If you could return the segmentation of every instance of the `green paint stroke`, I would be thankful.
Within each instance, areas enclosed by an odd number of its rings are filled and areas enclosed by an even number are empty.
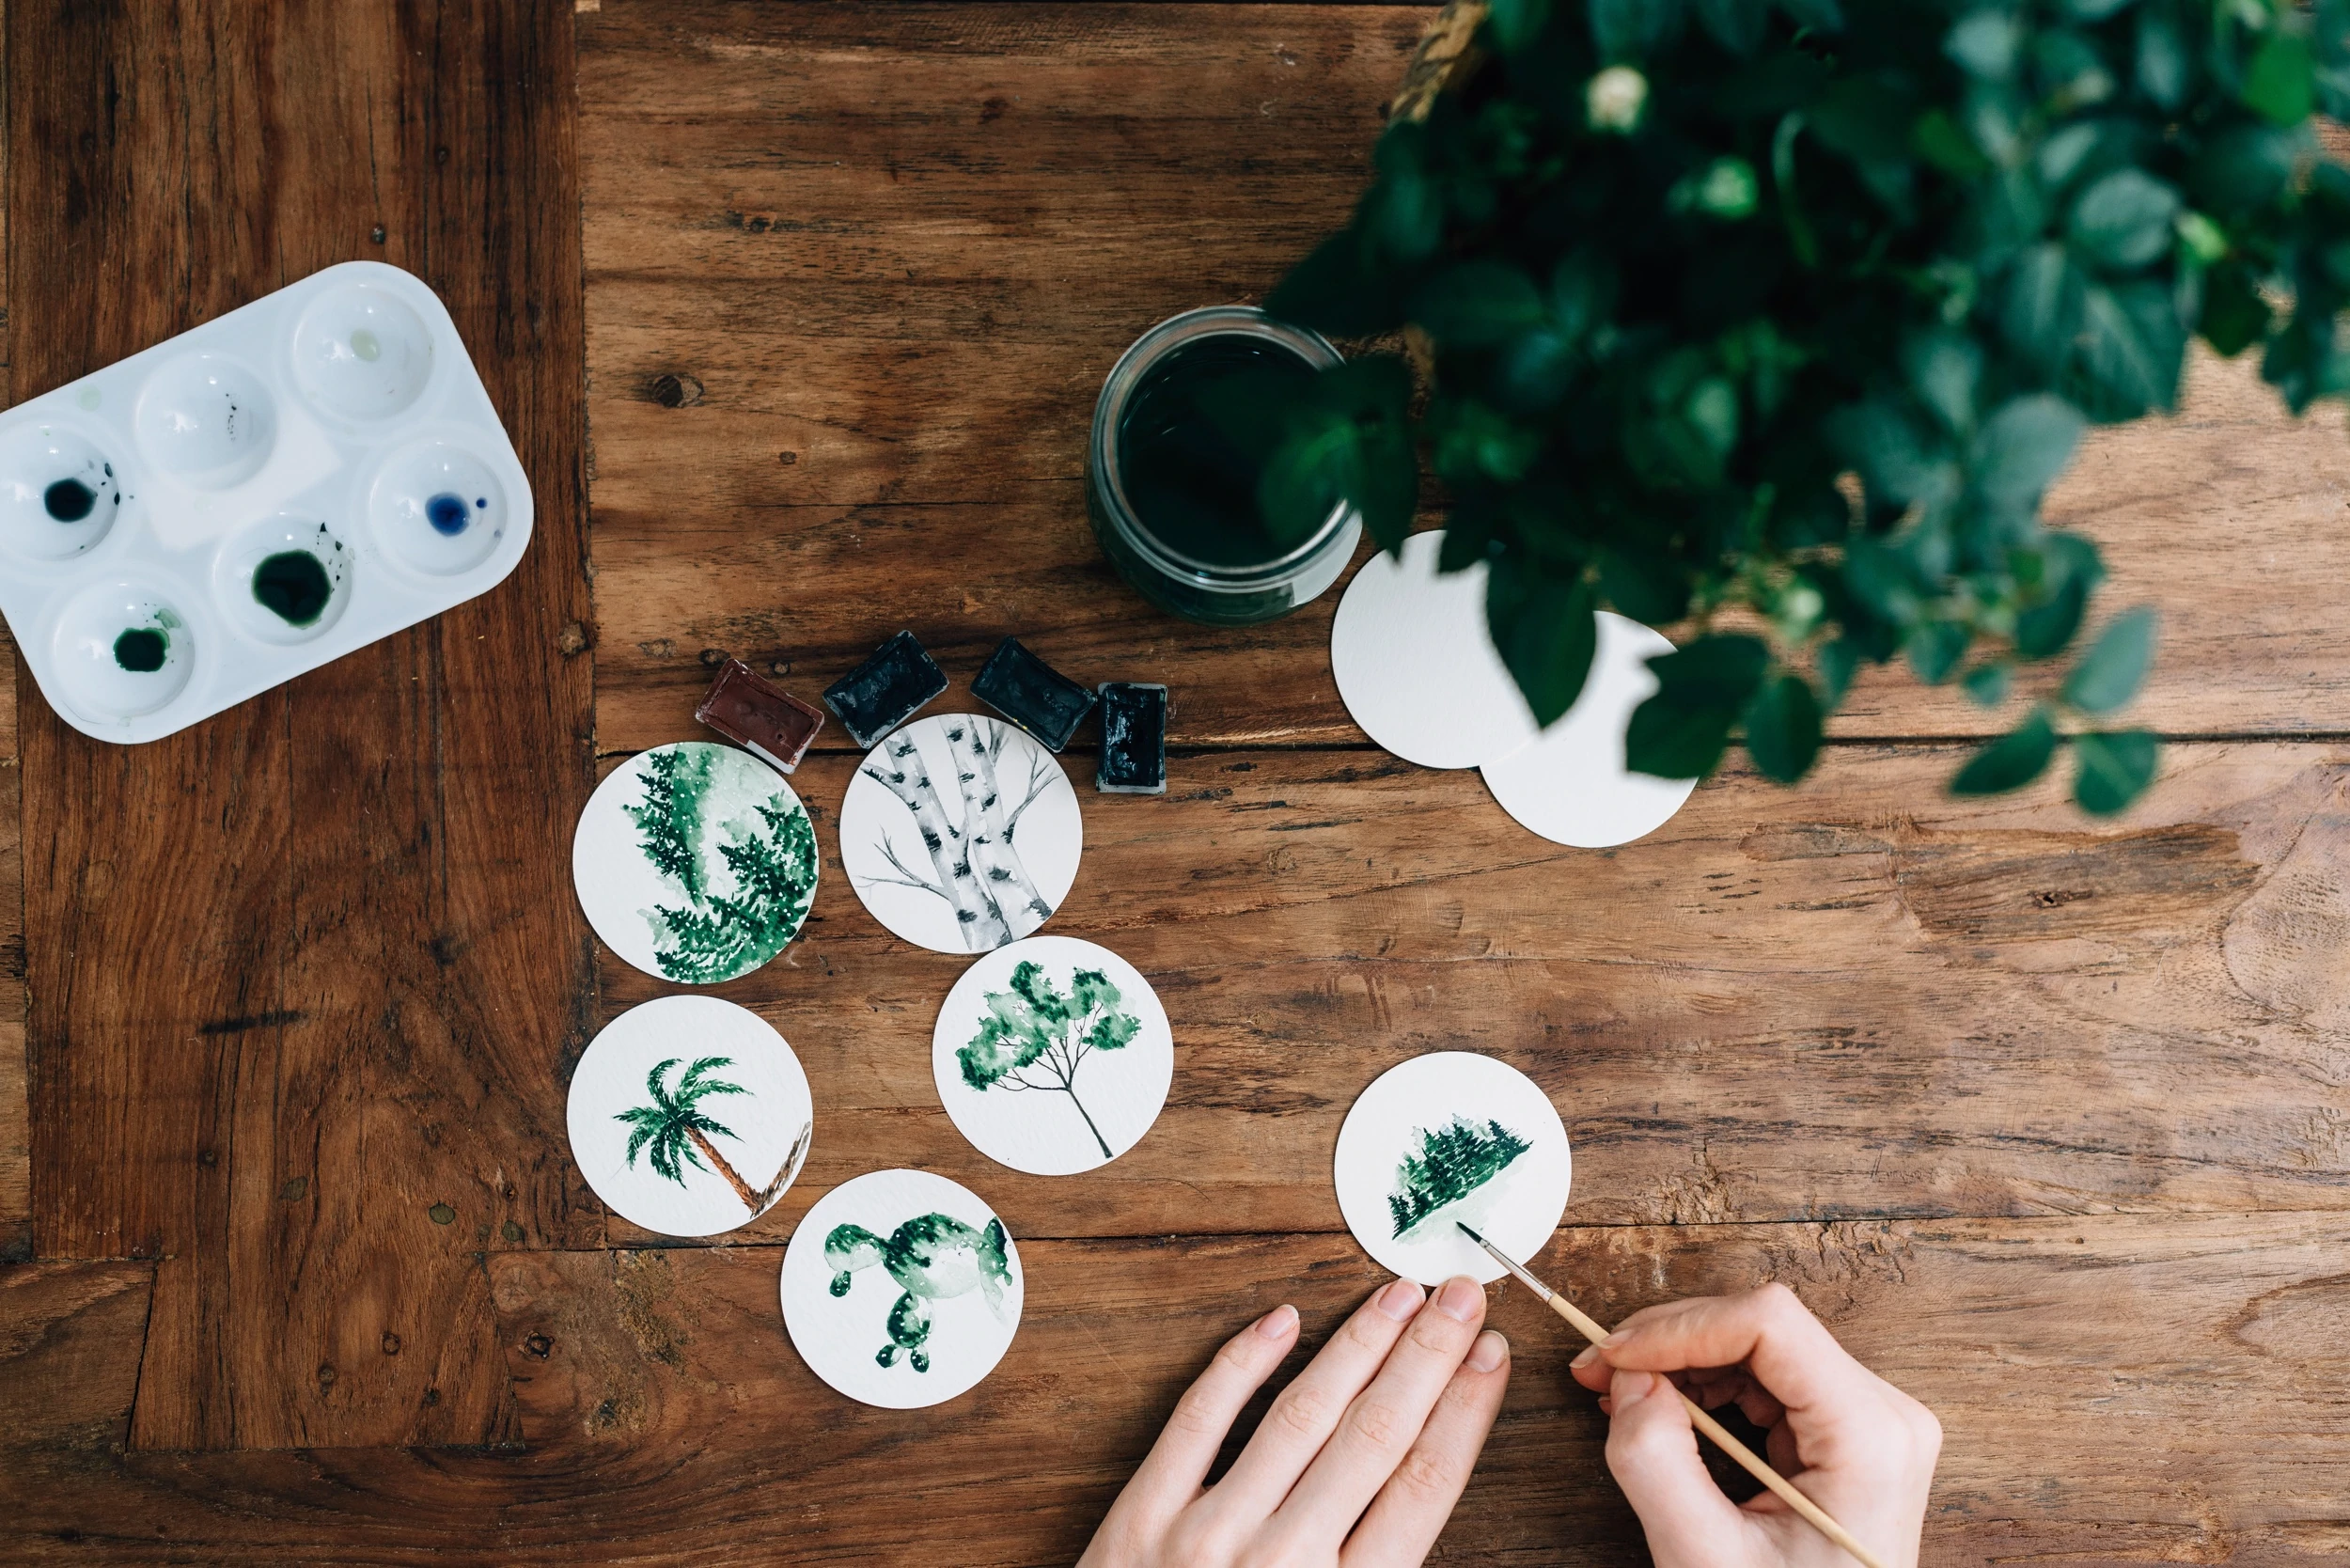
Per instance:
[[[1482,1128],[1457,1114],[1447,1127],[1417,1130],[1418,1149],[1404,1155],[1398,1168],[1396,1190],[1388,1197],[1395,1236],[1400,1238],[1437,1210],[1465,1198],[1492,1180],[1532,1146],[1496,1121],[1488,1120]]]
[[[633,1169],[641,1152],[656,1175],[685,1187],[685,1168],[716,1170],[753,1215],[764,1211],[783,1179],[765,1191],[753,1188],[710,1140],[713,1135],[741,1143],[742,1137],[700,1109],[701,1101],[713,1097],[749,1094],[741,1085],[709,1075],[733,1064],[729,1057],[706,1057],[696,1059],[673,1087],[664,1087],[666,1074],[682,1058],[667,1058],[653,1066],[646,1082],[650,1103],[617,1113],[614,1119],[633,1126],[625,1155],[626,1164]]]
[[[1114,1051],[1128,1045],[1141,1030],[1139,1017],[1121,1011],[1122,995],[1101,970],[1074,970],[1069,991],[1059,991],[1035,962],[1024,961],[1012,970],[1010,991],[986,994],[987,1011],[971,1042],[957,1051],[963,1080],[975,1090],[1051,1090],[1066,1094],[1100,1147],[1104,1161],[1116,1157],[1075,1093],[1074,1081],[1080,1062],[1094,1050]]]
[[[977,1289],[1000,1320],[1005,1293],[1011,1284],[1007,1234],[999,1219],[991,1218],[982,1231],[944,1214],[931,1213],[905,1221],[885,1239],[855,1224],[838,1225],[825,1238],[824,1258],[834,1274],[828,1290],[835,1298],[848,1294],[855,1271],[879,1263],[901,1289],[885,1322],[888,1340],[874,1357],[882,1368],[894,1365],[901,1349],[916,1372],[926,1372],[931,1365],[927,1345],[932,1327],[932,1302],[958,1297]]]
[[[684,895],[682,906],[659,905],[642,913],[651,929],[657,964],[668,979],[689,983],[714,983],[740,976],[772,960],[795,936],[810,906],[818,870],[813,827],[803,808],[779,794],[760,764],[718,745],[694,745],[648,753],[641,776],[643,801],[623,808],[640,830],[640,849],[655,873]]]

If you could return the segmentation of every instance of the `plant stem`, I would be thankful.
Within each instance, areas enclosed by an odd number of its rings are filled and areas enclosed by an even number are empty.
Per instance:
[[[1062,1091],[1067,1093],[1084,1120],[1090,1133],[1094,1136],[1105,1160],[1115,1157],[1106,1142],[1076,1096],[1073,1089],[1064,1084]]]

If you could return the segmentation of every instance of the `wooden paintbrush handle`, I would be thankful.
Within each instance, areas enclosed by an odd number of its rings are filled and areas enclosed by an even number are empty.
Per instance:
[[[1684,1393],[1680,1396],[1695,1427],[1832,1542],[1870,1568],[1885,1568],[1885,1564],[1823,1510],[1732,1435]],[[1596,1347],[1607,1337],[1608,1330],[1554,1292],[1547,1300],[1553,1309]]]

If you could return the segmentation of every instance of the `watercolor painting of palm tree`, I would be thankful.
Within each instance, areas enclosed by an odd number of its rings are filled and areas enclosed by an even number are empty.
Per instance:
[[[1024,961],[1013,968],[1008,991],[985,994],[986,1012],[971,1041],[955,1053],[964,1081],[975,1090],[1049,1091],[1066,1094],[1107,1161],[1116,1156],[1076,1094],[1075,1082],[1081,1063],[1091,1052],[1122,1050],[1140,1033],[1141,1020],[1124,1010],[1121,992],[1101,969],[1075,969],[1066,992],[1056,986],[1037,962]]]
[[[1024,815],[1062,774],[1047,752],[1020,736],[1021,764],[1006,766],[1007,748],[1018,732],[1007,724],[971,714],[952,714],[925,722],[938,725],[954,769],[950,792],[936,781],[916,743],[917,725],[901,729],[877,745],[860,771],[899,800],[914,822],[928,866],[912,865],[885,836],[879,848],[894,875],[866,877],[867,882],[903,886],[937,897],[952,911],[965,951],[987,951],[1034,933],[1054,913],[1054,904],[1042,895],[1017,848],[1017,832]]]
[[[726,747],[697,744],[665,747],[645,754],[640,772],[642,798],[622,808],[638,829],[640,853],[664,884],[683,896],[681,904],[661,903],[640,913],[651,928],[655,961],[665,977],[686,983],[710,984],[736,978],[772,960],[796,935],[811,905],[817,875],[817,853],[812,823],[795,797],[757,762]],[[741,809],[745,790],[757,792],[746,809]]]
[[[687,1168],[714,1170],[727,1183],[753,1216],[762,1214],[794,1177],[806,1156],[812,1133],[812,1121],[804,1124],[774,1178],[762,1188],[753,1188],[710,1139],[719,1136],[740,1144],[743,1139],[701,1107],[704,1100],[748,1093],[741,1085],[710,1074],[734,1064],[729,1057],[703,1057],[694,1061],[673,1086],[664,1086],[668,1074],[682,1058],[669,1058],[653,1066],[646,1082],[650,1103],[617,1113],[615,1119],[633,1127],[626,1150],[626,1164],[633,1169],[641,1152],[655,1174],[684,1187]]]
[[[1396,1188],[1387,1198],[1396,1238],[1402,1238],[1438,1211],[1463,1200],[1483,1187],[1531,1148],[1531,1143],[1490,1118],[1482,1126],[1456,1114],[1446,1127],[1415,1130],[1417,1146],[1403,1156],[1397,1168]]]

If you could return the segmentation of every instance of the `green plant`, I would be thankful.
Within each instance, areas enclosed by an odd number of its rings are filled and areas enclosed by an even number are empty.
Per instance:
[[[2087,428],[2172,407],[2191,336],[2227,356],[2249,350],[2293,410],[2349,388],[2350,171],[2320,155],[2311,115],[2350,111],[2350,0],[1494,0],[1447,91],[1386,131],[1354,219],[1296,266],[1266,303],[1275,313],[1342,337],[1409,331],[1427,394],[1395,355],[1360,356],[1307,396],[1268,408],[1264,388],[1226,387],[1221,407],[1272,431],[1259,500],[1269,528],[1295,538],[1347,497],[1383,545],[1398,547],[1417,510],[1420,448],[1448,496],[1444,568],[1489,562],[1488,618],[1496,642],[1540,720],[1564,713],[1585,682],[1597,606],[1684,633],[1627,734],[1632,767],[1672,777],[1709,773],[1736,734],[1761,773],[1785,782],[1804,776],[1857,666],[1904,658],[1920,681],[1957,683],[1986,708],[2010,703],[2013,670],[2071,650],[2105,568],[2088,538],[2043,527],[2040,501]],[[2053,692],[1958,769],[1951,788],[1968,794],[2021,786],[2070,746],[2078,804],[2101,814],[2126,807],[2156,771],[2153,733],[2103,728],[2133,698],[2154,652],[2154,618],[2143,609],[2112,619]]]

